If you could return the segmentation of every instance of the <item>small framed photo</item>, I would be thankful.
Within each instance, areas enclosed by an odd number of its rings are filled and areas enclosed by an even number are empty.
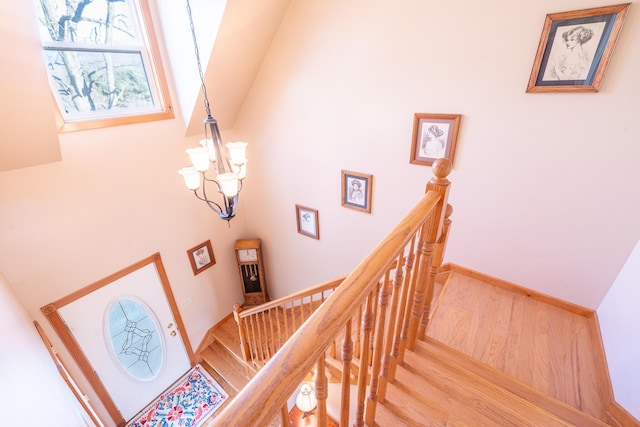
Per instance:
[[[353,209],[370,213],[371,211],[371,206],[372,184],[373,176],[371,175],[343,170],[341,172],[341,180],[342,206]]]
[[[559,13],[548,14],[545,20],[532,71],[526,92],[598,92],[600,85],[631,3],[623,4]]]
[[[410,163],[431,166],[435,160],[441,158],[447,158],[453,163],[461,116],[457,114],[438,114],[414,113],[413,132]]]
[[[186,251],[193,271],[193,274],[196,275],[209,268],[216,263],[210,240],[208,240]]]
[[[318,210],[310,208],[296,204],[295,207],[296,207],[297,229],[299,233],[312,238],[319,240],[319,233]]]

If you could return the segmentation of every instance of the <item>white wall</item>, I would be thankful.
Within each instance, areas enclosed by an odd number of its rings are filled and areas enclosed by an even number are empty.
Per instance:
[[[2,383],[0,390],[0,399],[5,407],[2,417],[2,424],[8,426],[21,426],[80,427],[85,426],[81,407],[61,377],[27,313],[19,302],[5,278],[0,273],[0,334],[2,341],[0,348],[0,376]],[[36,404],[37,410],[33,409]]]
[[[185,140],[183,119],[179,116],[172,120],[63,134],[59,138],[63,161],[0,173],[0,268],[32,319],[38,320],[58,348],[72,373],[93,401],[97,400],[41,312],[41,307],[126,267],[156,252],[160,253],[178,304],[191,298],[193,304],[180,309],[192,347],[198,346],[209,328],[231,312],[233,304],[242,300],[233,246],[236,238],[253,237],[242,234],[245,211],[241,209],[230,228],[187,190],[177,170],[189,162],[184,150],[195,142]],[[185,250],[211,239],[217,264],[198,275],[193,275]],[[3,128],[12,128],[11,142],[17,145],[22,142],[20,130],[33,126],[27,114],[19,120],[0,119]],[[23,38],[16,36],[0,46],[0,54],[22,59]],[[0,81],[0,87],[28,85],[29,80]],[[25,99],[29,102],[52,103],[48,92],[35,99]],[[31,2],[18,2],[11,7],[32,9]],[[107,422],[108,417],[102,408],[98,408],[101,418]],[[37,67],[41,56],[31,62]]]
[[[453,222],[445,261],[453,262],[594,310],[600,304],[640,235],[640,198],[638,193],[640,148],[640,80],[640,10],[632,6],[599,93],[525,94],[546,13],[602,6],[599,0],[515,2],[505,0],[440,2],[415,0],[391,1],[326,0],[293,2],[234,127],[238,138],[250,141],[252,180],[265,184],[246,188],[247,230],[263,239],[274,296],[281,296],[348,273],[420,197],[431,174],[431,168],[409,164],[413,113],[458,113],[463,115],[452,179]],[[370,215],[340,207],[340,169],[374,174],[373,209]],[[320,241],[296,233],[295,203],[319,209]],[[637,325],[637,315],[625,319],[625,313],[638,311],[639,301],[620,289],[618,301],[626,307],[614,314],[616,322]],[[626,402],[637,398],[637,390],[617,391],[616,396]],[[627,361],[624,342],[612,352]]]
[[[245,200],[251,205],[249,227],[253,234],[261,235],[270,247],[271,267],[280,295],[346,273],[397,221],[423,192],[431,168],[408,163],[414,112],[463,114],[450,195],[454,210],[452,231],[446,259],[592,309],[598,306],[640,235],[639,159],[640,61],[640,12],[632,7],[599,93],[525,93],[546,13],[600,6],[598,0],[558,2],[547,1],[516,3],[505,0],[448,2],[327,0],[292,3],[234,129],[240,138],[252,142],[250,150],[253,177],[268,185],[246,189]],[[340,207],[340,169],[374,174],[373,213],[369,215]],[[294,203],[319,209],[321,240],[315,242],[296,233]]]
[[[640,198],[635,184],[640,181],[640,125],[636,117],[640,107],[640,22],[639,13],[633,5],[599,94],[524,94],[546,13],[600,6],[596,0],[515,3],[504,0],[444,2],[404,1],[313,0],[292,2],[230,138],[248,140],[250,167],[238,214],[230,229],[185,189],[176,171],[187,162],[183,119],[60,135],[61,162],[0,173],[0,267],[32,318],[40,321],[55,342],[56,337],[39,311],[40,307],[159,251],[178,303],[191,297],[194,303],[182,310],[190,340],[195,347],[208,329],[242,299],[232,249],[235,238],[262,237],[270,292],[275,297],[348,273],[422,195],[431,168],[408,164],[413,114],[417,112],[463,114],[451,196],[455,216],[446,259],[593,309],[599,305],[640,235]],[[340,169],[374,174],[373,211],[370,215],[340,207]],[[320,210],[320,241],[297,234],[294,206],[297,202]],[[218,265],[194,277],[185,250],[211,238]],[[0,45],[1,54],[20,59],[24,40],[6,35],[11,42]],[[11,142],[21,142],[20,130],[32,126],[28,116],[19,121],[0,118],[4,127],[15,129]],[[0,81],[0,87],[30,84],[19,80]],[[50,102],[43,97],[26,102]],[[19,1],[13,7],[32,7]]]
[[[640,280],[640,240],[635,247],[597,311],[615,397],[620,404],[639,420],[640,418],[640,395],[637,388],[640,383],[640,372],[637,367],[640,359],[640,332],[637,327],[640,323],[640,312],[637,308],[637,303],[640,299],[640,288],[638,284]],[[633,300],[636,304],[629,304]]]

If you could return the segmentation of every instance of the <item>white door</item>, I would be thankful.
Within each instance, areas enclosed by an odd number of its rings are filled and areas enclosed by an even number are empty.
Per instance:
[[[162,285],[161,279],[154,263],[150,263],[58,309],[59,313],[108,392],[124,419],[128,421],[190,368],[190,362]]]

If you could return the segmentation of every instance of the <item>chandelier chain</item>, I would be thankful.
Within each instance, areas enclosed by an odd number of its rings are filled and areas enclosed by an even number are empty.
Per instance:
[[[208,98],[207,91],[204,79],[204,75],[200,58],[196,35],[195,28],[193,21],[192,12],[189,0],[186,0],[187,13],[189,18],[191,33],[193,41],[195,54],[197,62],[198,70],[201,83],[201,90],[203,94],[206,113],[208,117],[212,117],[211,116],[210,106]]]

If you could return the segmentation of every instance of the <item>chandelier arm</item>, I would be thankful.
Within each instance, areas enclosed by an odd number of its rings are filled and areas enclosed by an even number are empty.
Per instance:
[[[193,190],[193,192],[197,199],[198,199],[205,202],[215,213],[221,216],[222,216],[223,212],[224,212],[221,206],[205,197],[200,196],[197,191],[198,190]]]

